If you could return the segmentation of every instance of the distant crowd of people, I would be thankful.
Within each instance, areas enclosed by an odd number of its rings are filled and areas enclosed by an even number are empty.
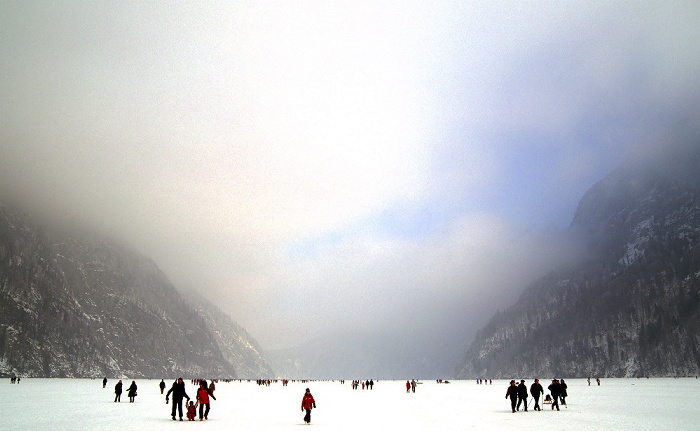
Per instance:
[[[361,386],[362,390],[369,389],[367,390],[372,390],[374,385],[374,383],[373,379],[369,379],[371,380],[362,381],[358,380],[353,380],[351,384],[351,389],[356,390]],[[341,384],[344,384],[344,381],[341,381]]]

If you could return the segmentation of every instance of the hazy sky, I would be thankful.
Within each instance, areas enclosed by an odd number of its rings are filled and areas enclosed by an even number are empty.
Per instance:
[[[467,335],[497,309],[505,307],[528,282],[568,256],[555,234],[567,227],[585,190],[611,170],[628,152],[700,106],[700,2],[694,1],[627,2],[455,1],[102,2],[90,1],[0,2],[0,193],[22,197],[56,217],[71,217],[117,236],[153,258],[179,288],[196,289],[217,303],[269,349],[289,345],[340,327],[443,328],[458,324]]]

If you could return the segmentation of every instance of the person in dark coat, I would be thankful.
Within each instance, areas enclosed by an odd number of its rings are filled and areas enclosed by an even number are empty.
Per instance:
[[[137,395],[137,386],[134,380],[128,389],[128,396],[130,400],[130,404],[134,402],[134,399]]]
[[[552,405],[552,410],[554,410],[555,406],[558,411],[560,410],[558,402],[561,391],[559,381],[555,379],[555,380],[552,381],[552,385],[551,383],[548,388],[550,391],[553,400]]]
[[[103,380],[103,388],[105,388],[108,381],[106,377]]]
[[[162,379],[159,385],[160,391],[162,395],[166,386],[166,385],[163,379]]]
[[[310,425],[310,416],[312,408],[316,408],[315,400],[311,394],[309,388],[306,388],[306,390],[302,400],[301,407],[301,412],[306,411],[306,415],[304,417],[304,422]]]
[[[115,386],[115,398],[114,402],[120,402],[120,398],[122,393],[122,389],[123,385],[121,380],[119,380],[117,384]]]
[[[566,405],[566,400],[565,400],[568,394],[567,393],[567,387],[568,387],[564,380],[565,379],[561,379],[560,386],[560,391],[561,405]]]
[[[511,402],[512,412],[515,413],[516,411],[516,407],[518,396],[518,389],[516,385],[515,384],[515,380],[511,380],[505,397],[506,399],[510,397]]]
[[[534,399],[534,406],[533,410],[537,410],[541,411],[541,408],[539,404],[539,400],[540,396],[544,391],[538,379],[535,379],[533,384],[532,384],[530,388],[530,392]]]
[[[179,416],[179,420],[182,421],[183,419],[183,410],[182,406],[183,398],[186,398],[189,402],[190,398],[185,391],[185,384],[182,378],[180,378],[175,382],[174,382],[171,388],[166,395],[166,405],[168,402],[169,397],[172,392],[173,397],[172,412],[172,420],[176,420],[176,407],[178,410]]]
[[[521,383],[517,386],[518,390],[518,400],[516,409],[519,410],[520,408],[521,403],[525,404],[524,405],[524,411],[527,412],[528,410],[527,400],[528,394],[527,387],[525,384],[525,380],[521,380]]]

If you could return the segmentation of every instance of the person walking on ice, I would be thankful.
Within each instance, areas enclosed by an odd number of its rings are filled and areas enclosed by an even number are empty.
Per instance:
[[[549,385],[548,389],[550,390],[551,396],[553,400],[552,405],[552,409],[553,411],[555,407],[556,408],[558,412],[560,409],[559,405],[560,389],[561,391],[559,381],[555,379],[551,382],[553,383]]]
[[[209,398],[216,400],[214,396],[209,390],[207,386],[205,381],[201,381],[200,386],[197,392],[196,396],[198,401],[199,407],[199,417],[200,421],[204,420],[208,420],[208,414],[210,410],[210,403]]]
[[[540,396],[544,391],[538,379],[535,379],[533,384],[531,385],[530,390],[531,395],[533,396],[535,405],[534,404],[533,410],[537,410],[541,411],[541,408],[539,404],[539,400]]]
[[[166,405],[168,402],[171,392],[173,397],[172,412],[172,420],[176,420],[176,408],[179,415],[179,420],[182,421],[183,419],[183,405],[182,407],[183,398],[185,398],[190,402],[190,398],[187,394],[185,390],[185,384],[182,378],[180,378],[174,382],[171,388],[166,395]]]
[[[122,392],[123,385],[121,380],[119,380],[117,384],[115,386],[115,398],[114,402],[120,402],[120,399]]]
[[[560,384],[560,397],[561,401],[560,404],[565,406],[566,404],[567,390],[568,387],[564,380],[565,379],[561,379]]]
[[[133,403],[135,398],[137,395],[137,386],[134,380],[132,383],[128,389],[128,396],[131,404],[132,403]]]
[[[304,418],[304,423],[310,424],[311,416],[310,418],[312,408],[316,408],[315,400],[311,394],[309,388],[306,388],[306,390],[302,400],[301,407],[302,412],[306,411]]]
[[[528,410],[528,400],[527,402],[528,392],[527,387],[525,384],[525,380],[521,380],[520,384],[517,387],[518,396],[518,400],[516,409],[519,410],[520,408],[521,403],[524,404],[524,411],[527,412]]]
[[[512,411],[514,414],[516,411],[516,406],[518,395],[518,389],[516,385],[515,384],[515,380],[511,380],[505,397],[506,399],[510,398]]]

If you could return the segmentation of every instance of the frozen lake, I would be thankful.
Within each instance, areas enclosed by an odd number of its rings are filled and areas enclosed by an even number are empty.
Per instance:
[[[352,390],[350,383],[330,382],[291,383],[286,387],[274,382],[270,387],[260,387],[254,382],[218,382],[208,421],[192,423],[171,421],[170,409],[158,387],[159,380],[137,380],[138,394],[132,405],[124,392],[121,403],[114,403],[114,386],[118,380],[111,379],[104,390],[100,380],[78,379],[25,379],[18,385],[5,378],[0,385],[0,428],[6,430],[165,430],[202,427],[211,430],[297,430],[304,425],[299,405],[305,388],[310,387],[318,408],[313,410],[311,426],[332,430],[445,430],[468,429],[491,430],[681,430],[700,429],[700,407],[694,400],[700,390],[700,381],[694,378],[674,379],[603,379],[600,386],[581,379],[567,379],[568,389],[567,405],[558,412],[545,405],[542,412],[512,413],[506,396],[507,381],[494,381],[492,385],[479,385],[472,381],[456,381],[446,385],[427,380],[418,386],[416,393],[406,394],[405,381],[377,381],[373,390]],[[187,394],[194,399],[195,387],[186,381]],[[173,380],[166,380],[166,392]],[[123,379],[126,388],[132,381]],[[545,389],[550,382],[542,380]]]

